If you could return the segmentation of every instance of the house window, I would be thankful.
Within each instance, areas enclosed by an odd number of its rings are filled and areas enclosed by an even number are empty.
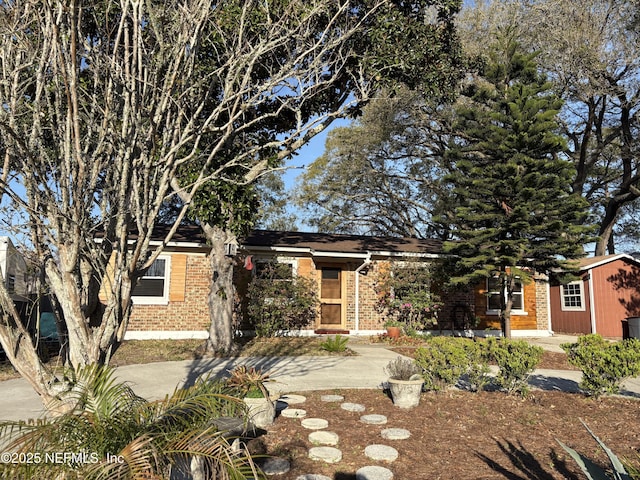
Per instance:
[[[499,314],[502,305],[501,301],[503,297],[506,299],[507,292],[501,288],[500,279],[499,277],[491,277],[487,279],[487,313],[491,315],[495,315]],[[522,282],[517,278],[516,278],[512,296],[513,300],[512,313],[524,313],[524,292]]]
[[[582,282],[573,282],[561,286],[562,310],[567,311],[584,311],[585,309],[584,294],[582,286]]]
[[[152,264],[147,271],[144,276],[139,279],[134,289],[132,294],[134,302],[138,304],[168,304],[169,287],[170,257],[158,257]]]
[[[294,275],[294,263],[286,261],[257,261],[253,272],[256,278],[262,279],[283,280],[291,280]]]

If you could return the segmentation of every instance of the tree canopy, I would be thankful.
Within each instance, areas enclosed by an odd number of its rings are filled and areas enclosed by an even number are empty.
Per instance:
[[[574,172],[572,164],[560,155],[566,148],[565,140],[558,134],[557,116],[563,102],[550,91],[551,85],[538,71],[534,54],[525,54],[507,33],[496,46],[482,78],[468,86],[467,103],[458,107],[456,131],[464,134],[453,139],[447,154],[452,170],[446,179],[452,187],[455,199],[453,214],[449,218],[455,241],[445,242],[445,252],[455,255],[456,275],[451,279],[452,283],[472,283],[491,277],[498,277],[502,293],[501,311],[506,334],[510,333],[510,313],[517,277],[523,284],[530,278],[527,269],[543,272],[569,266],[568,261],[583,256],[583,246],[589,239],[590,227],[585,225],[587,217],[587,203],[579,194],[572,192],[571,183]]]
[[[156,2],[63,0],[48,2],[25,0],[0,6],[0,102],[0,148],[3,158],[0,182],[3,206],[24,216],[12,234],[26,235],[55,304],[66,364],[74,368],[91,363],[106,363],[124,337],[132,305],[132,292],[137,281],[160,254],[201,189],[208,185],[218,202],[219,212],[208,212],[211,222],[226,222],[231,216],[241,221],[253,197],[242,189],[292,154],[335,119],[356,114],[377,90],[404,82],[423,91],[446,92],[457,79],[457,45],[452,19],[461,2],[453,0],[400,2],[393,0],[180,1],[164,0]],[[39,360],[34,343],[4,287],[0,286],[0,342],[12,363],[46,401],[68,386],[68,379],[57,376]],[[181,197],[175,224],[159,239],[158,215],[172,196]],[[416,37],[429,48],[411,47]]]

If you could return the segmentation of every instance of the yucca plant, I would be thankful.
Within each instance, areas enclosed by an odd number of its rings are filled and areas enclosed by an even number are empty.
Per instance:
[[[589,433],[608,456],[611,466],[611,476],[609,476],[605,470],[597,465],[587,457],[579,453],[562,442],[556,439],[562,447],[576,462],[589,480],[632,480],[632,478],[625,469],[622,463],[618,458],[589,428],[584,421],[580,420]]]
[[[329,337],[319,345],[324,350],[328,352],[336,353],[345,352],[346,350],[349,339],[348,337],[344,337],[337,333],[334,337]]]
[[[208,472],[208,478],[227,479],[264,478],[246,450],[232,448],[225,434],[215,426],[215,420],[221,416],[244,416],[245,408],[241,400],[229,394],[233,392],[223,383],[204,378],[188,389],[178,389],[160,401],[150,402],[136,395],[128,384],[116,381],[113,368],[89,365],[75,374],[74,388],[61,396],[51,408],[66,411],[59,416],[42,418],[26,422],[0,422],[0,440],[5,451],[27,454],[38,453],[37,461],[2,465],[2,478],[101,479],[168,479],[171,469],[188,468],[190,458],[197,457],[201,468]]]
[[[229,371],[229,376],[226,381],[227,385],[239,392],[243,396],[253,398],[269,398],[269,393],[266,387],[265,383],[274,381],[269,374],[255,367],[248,367],[244,364]]]

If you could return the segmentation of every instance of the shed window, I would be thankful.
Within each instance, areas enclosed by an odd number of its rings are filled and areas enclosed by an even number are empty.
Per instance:
[[[134,302],[138,304],[168,304],[169,283],[170,261],[170,257],[158,257],[149,268],[143,277],[140,278],[134,289],[132,294]]]
[[[569,311],[584,311],[585,309],[584,295],[582,286],[582,282],[573,282],[561,286],[562,310]]]

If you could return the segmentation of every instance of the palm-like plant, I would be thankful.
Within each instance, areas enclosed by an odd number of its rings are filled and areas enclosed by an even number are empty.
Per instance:
[[[4,422],[0,424],[0,437],[5,451],[32,455],[32,463],[3,464],[3,478],[108,479],[167,479],[172,468],[188,467],[190,458],[197,457],[201,468],[208,472],[210,478],[227,479],[264,478],[246,450],[232,448],[224,432],[216,427],[215,420],[222,416],[244,417],[245,408],[241,400],[233,396],[234,391],[223,383],[204,378],[188,389],[178,389],[160,401],[150,402],[136,395],[127,384],[116,381],[113,368],[89,366],[76,373],[73,389],[61,396],[58,404],[50,407],[66,411],[59,416],[26,422]]]

